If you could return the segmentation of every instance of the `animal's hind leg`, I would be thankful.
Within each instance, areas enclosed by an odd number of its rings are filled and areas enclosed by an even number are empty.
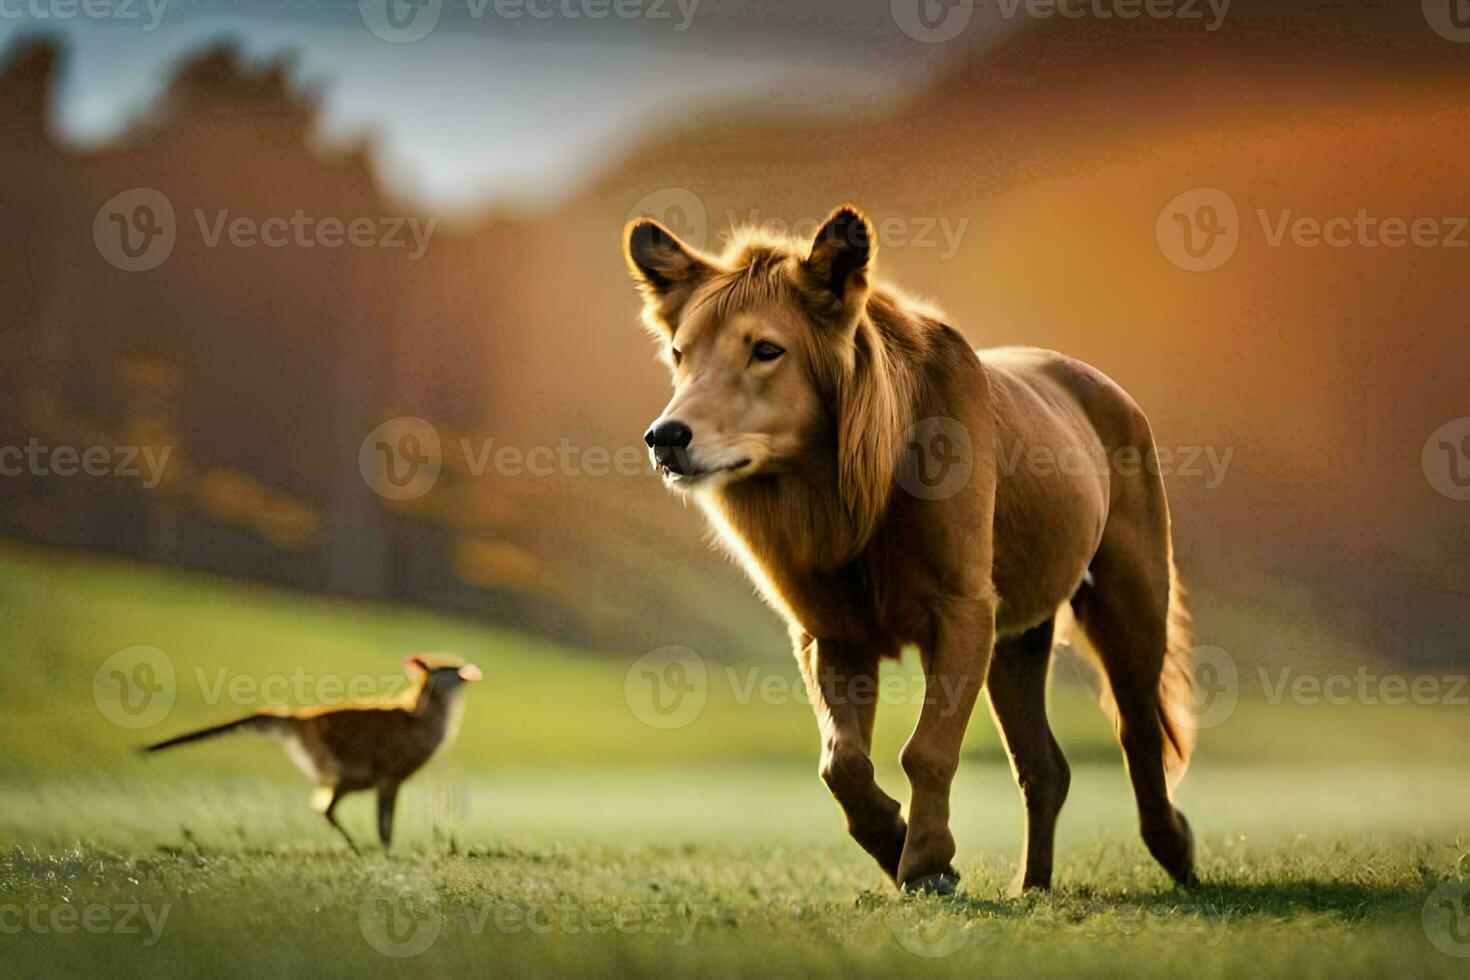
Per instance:
[[[1143,838],[1151,854],[1180,885],[1195,884],[1193,837],[1185,817],[1172,805],[1165,768],[1165,735],[1160,712],[1160,686],[1167,647],[1167,623],[1170,585],[1167,544],[1116,526],[1113,518],[1092,566],[1095,581],[1072,601],[1080,623],[1098,653],[1116,704],[1118,730],[1137,804]]]
[[[1051,885],[1055,829],[1058,816],[1068,793],[1070,770],[1049,726],[1046,710],[1046,689],[1053,633],[1052,619],[1021,635],[998,641],[987,679],[987,695],[1011,757],[1013,771],[1025,805],[1026,831],[1021,867],[1010,891],[1015,894],[1025,889],[1047,889]]]
[[[313,798],[313,806],[321,811],[331,825],[344,839],[354,854],[360,855],[360,851],[351,837],[340,824],[335,817],[335,809],[345,794],[345,792],[340,785],[335,787],[319,787]]]
[[[385,851],[391,846],[395,806],[399,783],[395,782],[384,782],[377,787],[377,805],[378,831],[381,843]]]

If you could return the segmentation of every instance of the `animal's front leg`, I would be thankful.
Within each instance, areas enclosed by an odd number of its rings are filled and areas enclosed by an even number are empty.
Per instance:
[[[876,782],[870,756],[870,744],[878,696],[878,657],[872,651],[851,645],[819,640],[803,635],[798,637],[797,656],[819,725],[822,742],[820,774],[846,815],[850,836],[876,859],[887,875],[896,880],[906,831],[899,803],[883,792]]]
[[[936,624],[930,647],[925,653],[926,685],[924,702],[917,725],[901,754],[902,766],[910,781],[912,792],[906,840],[899,865],[898,881],[905,891],[930,891],[947,894],[954,890],[958,877],[951,864],[956,848],[949,826],[951,785],[958,766],[961,745],[991,658],[994,639],[994,603],[986,599],[948,600],[935,612]]]

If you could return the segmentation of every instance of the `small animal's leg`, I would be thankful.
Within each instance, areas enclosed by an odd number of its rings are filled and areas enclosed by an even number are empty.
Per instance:
[[[1069,789],[1070,770],[1049,726],[1046,710],[1046,689],[1054,622],[1050,620],[1021,635],[998,642],[985,684],[991,707],[1009,751],[1016,781],[1022,793],[1026,817],[1026,833],[1021,867],[1011,889],[1013,895],[1025,889],[1048,889],[1051,884],[1056,821]]]
[[[905,891],[952,893],[959,879],[951,864],[956,844],[949,828],[951,783],[957,771],[962,741],[990,662],[994,638],[994,601],[986,598],[948,600],[935,612],[936,629],[925,655],[926,680],[925,697],[917,725],[901,754],[901,764],[911,783],[912,792],[907,833],[899,866],[898,881]]]
[[[906,830],[899,803],[883,792],[876,783],[870,756],[871,737],[878,697],[878,656],[871,651],[803,636],[798,638],[797,656],[817,719],[822,741],[820,774],[846,815],[850,835],[876,859],[887,875],[896,881]]]
[[[335,816],[335,809],[346,793],[340,785],[335,787],[319,787],[313,798],[313,805],[324,815],[331,825],[344,839],[354,854],[362,854],[353,840],[337,820]]]
[[[378,832],[381,843],[385,851],[389,849],[391,845],[396,798],[399,786],[399,782],[386,782],[379,785],[377,791],[377,804]]]

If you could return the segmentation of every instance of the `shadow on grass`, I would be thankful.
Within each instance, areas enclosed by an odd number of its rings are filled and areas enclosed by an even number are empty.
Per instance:
[[[1199,915],[1240,919],[1285,919],[1305,914],[1325,915],[1347,923],[1399,915],[1420,915],[1424,901],[1435,885],[1432,881],[1407,880],[1395,883],[1368,883],[1326,878],[1304,878],[1271,883],[1207,882],[1189,891],[1170,888],[1122,894],[1087,888],[1065,889],[1046,894],[1028,894],[1019,898],[984,897],[964,894],[941,900],[946,908],[967,917],[1024,920],[1041,913],[1073,921],[1097,915],[1133,914],[1142,910],[1155,915]]]

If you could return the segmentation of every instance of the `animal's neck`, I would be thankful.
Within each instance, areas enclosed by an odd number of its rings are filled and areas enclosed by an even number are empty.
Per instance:
[[[837,567],[861,550],[863,542],[852,519],[841,504],[835,454],[824,454],[822,459],[795,470],[750,478],[716,492],[710,512],[722,534],[743,558],[756,561],[764,570],[778,566],[817,570]]]
[[[451,713],[459,699],[460,691],[445,691],[430,683],[426,683],[419,692],[414,704],[414,714],[427,721],[440,722]]]

